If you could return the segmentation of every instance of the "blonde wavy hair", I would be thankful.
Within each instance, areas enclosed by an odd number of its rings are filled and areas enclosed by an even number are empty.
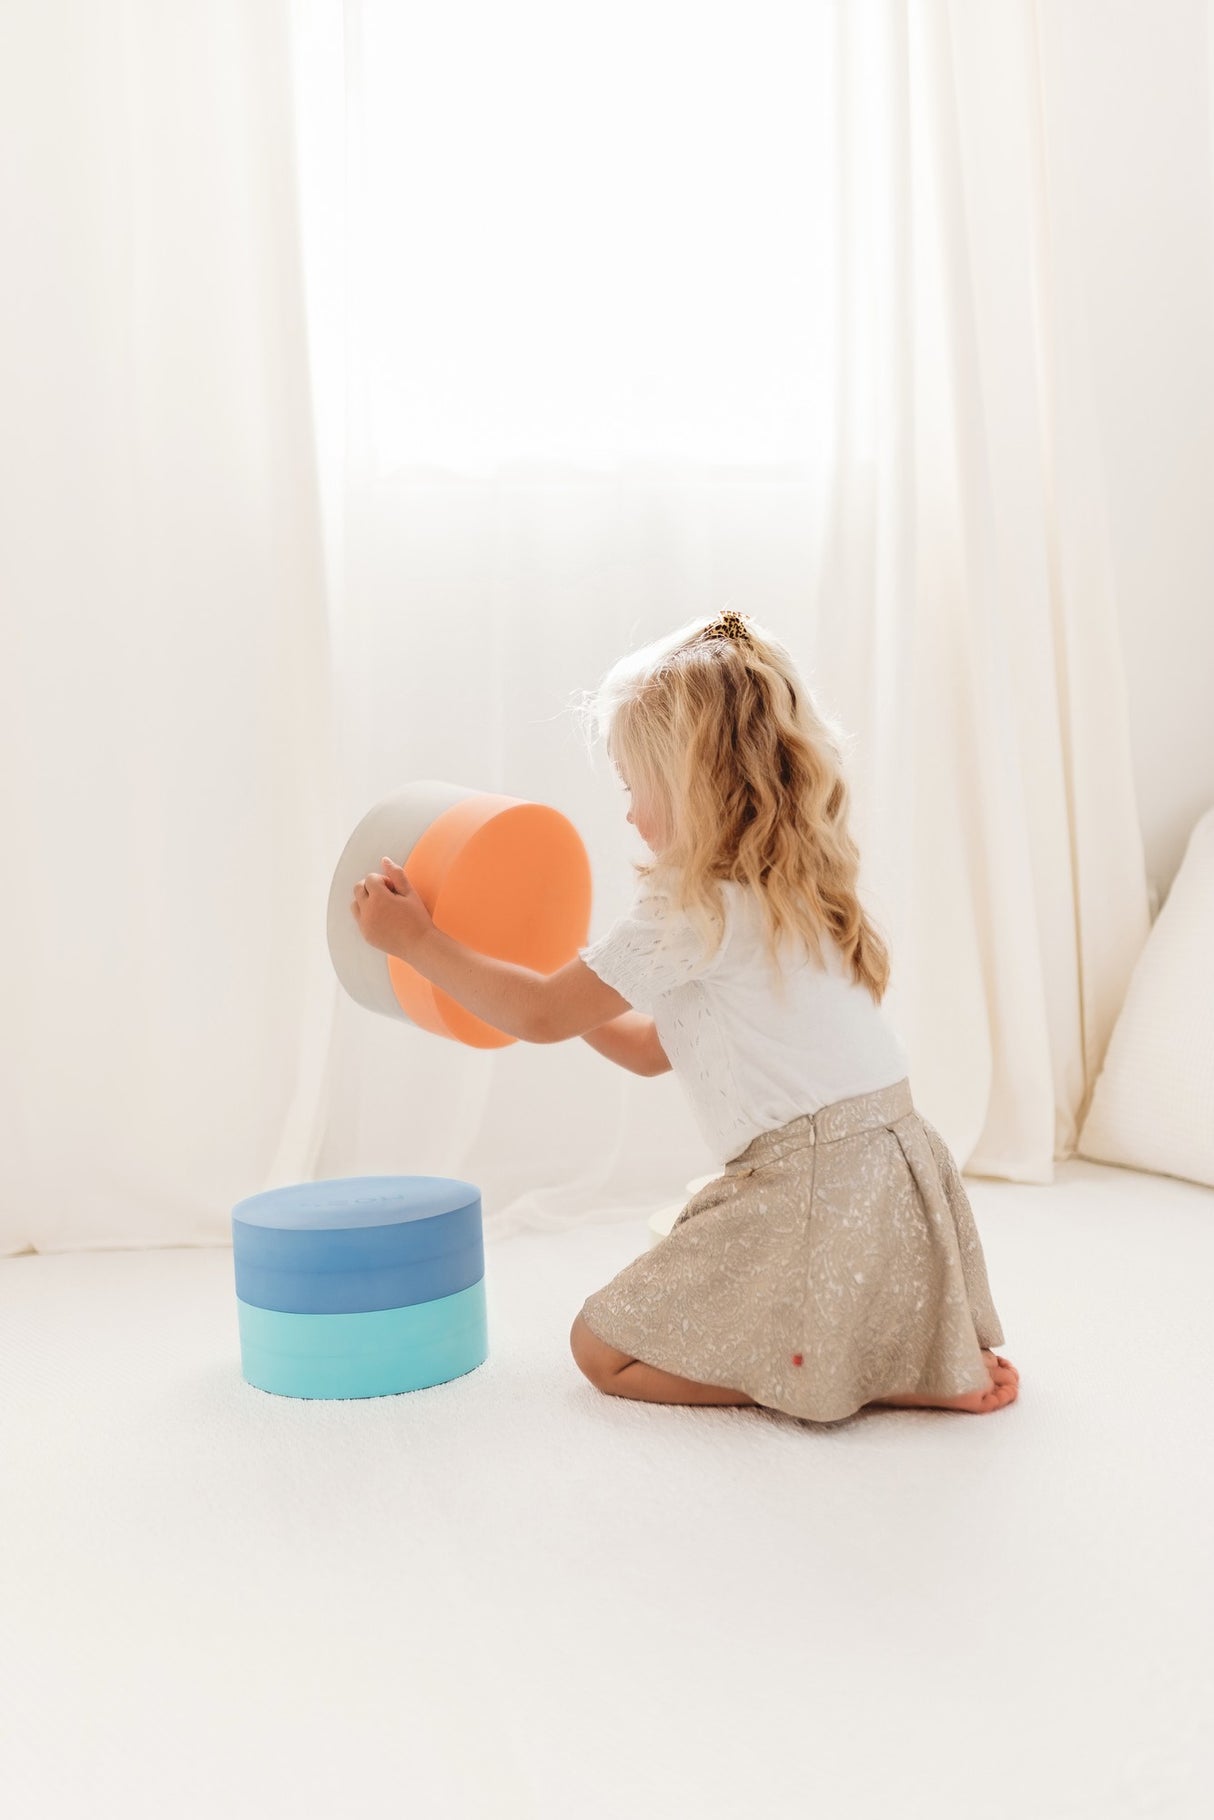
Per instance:
[[[636,873],[667,892],[705,941],[706,956],[715,953],[725,930],[721,880],[733,879],[749,889],[762,906],[766,955],[778,974],[780,944],[799,939],[821,965],[823,929],[834,939],[855,979],[881,1004],[890,975],[890,953],[856,894],[860,855],[847,826],[850,796],[843,770],[846,735],[814,703],[784,645],[750,618],[728,613],[715,620],[698,619],[616,661],[593,693],[580,696],[575,708],[584,730],[603,739],[616,771],[661,828],[652,863],[633,862]]]

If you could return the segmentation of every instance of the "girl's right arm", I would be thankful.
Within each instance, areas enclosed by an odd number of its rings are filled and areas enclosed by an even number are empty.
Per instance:
[[[670,1071],[672,1066],[658,1039],[654,1020],[636,1011],[629,1011],[591,1030],[582,1033],[583,1039],[599,1052],[622,1067],[643,1076],[653,1076]]]

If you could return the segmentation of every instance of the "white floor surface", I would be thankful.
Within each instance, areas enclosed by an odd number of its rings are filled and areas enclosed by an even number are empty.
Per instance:
[[[596,1392],[572,1363],[567,1331],[584,1297],[645,1247],[645,1219],[487,1242],[490,1359],[472,1375],[429,1390],[371,1401],[312,1403],[265,1395],[241,1380],[230,1251],[180,1250],[25,1257],[1,1261],[0,1806],[8,1820],[396,1816],[404,1820],[868,1820],[1109,1820],[1214,1816],[1214,1515],[1208,1323],[1214,1276],[1214,1190],[1073,1160],[1048,1189],[968,1179],[1009,1355],[1023,1374],[1018,1402],[991,1415],[873,1409],[828,1426],[764,1410],[649,1405]]]

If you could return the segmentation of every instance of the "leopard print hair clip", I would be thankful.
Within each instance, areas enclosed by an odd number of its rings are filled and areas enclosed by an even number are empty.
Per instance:
[[[719,618],[705,629],[703,634],[704,638],[727,638],[750,643],[750,633],[742,616],[731,610],[725,610]]]

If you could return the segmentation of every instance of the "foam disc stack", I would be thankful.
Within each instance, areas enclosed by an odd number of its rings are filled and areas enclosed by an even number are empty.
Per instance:
[[[233,1248],[243,1376],[258,1389],[286,1396],[330,1399],[372,1397],[429,1387],[468,1373],[488,1358],[481,1196],[475,1185],[454,1178],[405,1175],[328,1179],[276,1188],[241,1200],[232,1211]]]
[[[337,863],[330,888],[327,915],[328,946],[337,977],[347,993],[366,1008],[477,1048],[499,1048],[518,1040],[476,1016],[399,957],[389,955],[365,942],[351,908],[355,884],[368,873],[381,871],[385,856],[401,867],[439,930],[481,953],[549,975],[569,962],[588,939],[591,899],[591,867],[577,829],[562,813],[546,805],[435,780],[406,784],[373,806],[354,829]]]

